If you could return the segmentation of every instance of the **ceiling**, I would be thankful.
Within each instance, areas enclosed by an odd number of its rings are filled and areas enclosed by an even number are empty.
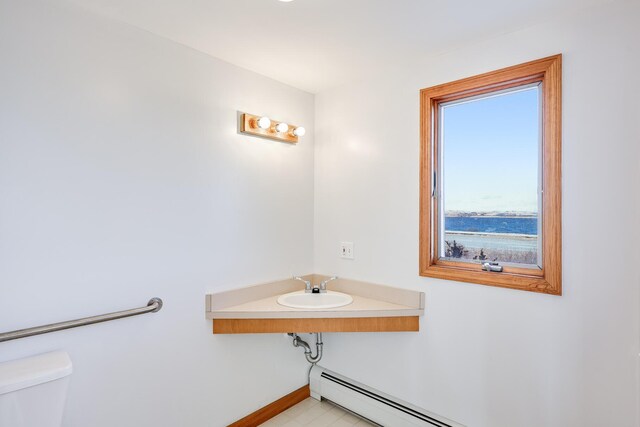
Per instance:
[[[68,0],[84,8],[129,24],[312,93],[316,93],[345,83],[393,62],[403,61],[416,56],[434,55],[465,43],[533,25],[553,16],[611,1],[607,0],[297,0],[290,2],[266,0]]]

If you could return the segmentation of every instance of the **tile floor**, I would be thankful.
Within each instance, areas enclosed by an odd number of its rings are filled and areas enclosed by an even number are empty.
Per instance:
[[[326,401],[319,402],[319,401],[310,397],[301,402],[275,417],[262,424],[263,427],[297,427],[301,426],[316,427],[356,427],[375,426],[367,422]]]

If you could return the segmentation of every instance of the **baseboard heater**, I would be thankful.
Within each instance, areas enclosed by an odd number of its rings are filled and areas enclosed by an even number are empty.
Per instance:
[[[465,427],[462,425],[393,397],[321,367],[316,365],[310,371],[310,384],[311,396],[318,400],[326,399],[376,424],[386,427],[414,427],[418,426],[435,427]]]

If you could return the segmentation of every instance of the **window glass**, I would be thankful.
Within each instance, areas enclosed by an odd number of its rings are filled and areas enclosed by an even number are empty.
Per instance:
[[[463,99],[440,104],[439,154],[440,158],[439,251],[442,259],[457,261],[497,262],[537,268],[541,262],[540,179],[540,83],[478,97]]]

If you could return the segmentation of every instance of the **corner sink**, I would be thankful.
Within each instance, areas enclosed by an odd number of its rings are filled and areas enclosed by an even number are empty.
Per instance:
[[[307,293],[304,291],[298,291],[282,295],[277,300],[278,304],[288,307],[303,309],[325,309],[341,307],[352,303],[353,299],[350,295],[338,292],[328,291],[325,293]]]

